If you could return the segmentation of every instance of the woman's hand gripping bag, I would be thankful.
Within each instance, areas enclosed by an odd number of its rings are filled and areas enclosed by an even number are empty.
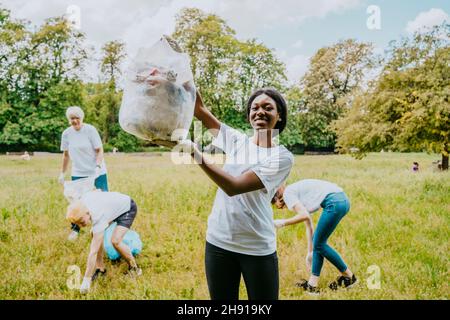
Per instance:
[[[117,223],[113,223],[105,230],[104,235],[104,249],[109,259],[113,261],[118,260],[121,256],[117,250],[113,247],[111,240],[113,232],[117,225]],[[133,256],[135,256],[141,253],[143,245],[138,233],[132,230],[128,230],[123,239],[123,243],[129,247],[131,252]]]
[[[150,48],[141,48],[137,55],[131,63],[126,74],[126,80],[122,102],[119,115],[119,122],[123,130],[142,139],[150,141],[158,145],[172,147],[176,145],[178,141],[186,139],[193,119],[196,96],[196,90],[191,69],[189,56],[181,51],[176,43],[168,37],[164,37]]]

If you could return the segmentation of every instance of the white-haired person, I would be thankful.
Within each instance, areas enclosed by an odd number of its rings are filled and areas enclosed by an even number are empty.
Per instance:
[[[302,222],[306,223],[306,231],[308,243],[308,253],[306,257],[307,268],[311,273],[309,280],[303,280],[297,284],[300,287],[311,294],[319,294],[318,284],[324,262],[324,258],[331,262],[339,271],[341,274],[336,281],[332,282],[329,286],[332,290],[336,290],[340,287],[349,288],[356,284],[357,279],[338,253],[326,243],[334,231],[341,220],[349,211],[350,207],[350,202],[347,196],[341,187],[333,183],[326,181],[314,179],[305,179],[297,182],[286,187],[282,186],[276,194],[272,202],[280,209],[286,207],[297,214],[293,217],[288,219],[279,219],[274,221],[275,227],[280,228]],[[315,231],[314,230],[311,214],[319,210],[323,208],[322,212]]]
[[[85,275],[80,289],[81,293],[86,293],[90,290],[91,282],[100,275],[105,274],[106,271],[103,260],[103,251],[104,232],[112,222],[116,222],[117,225],[112,234],[111,241],[114,247],[127,262],[129,266],[129,274],[136,276],[142,275],[142,270],[138,267],[135,259],[131,252],[130,248],[122,242],[123,238],[130,228],[136,218],[137,212],[137,207],[134,201],[130,196],[116,192],[104,192],[98,190],[85,193],[80,200],[73,203],[67,208],[67,219],[81,228],[92,224],[92,240],[90,246]]]
[[[63,184],[70,159],[72,163],[71,176],[72,181],[95,176],[95,187],[103,191],[108,191],[107,171],[104,159],[104,154],[102,141],[96,128],[90,124],[84,123],[84,112],[79,106],[72,106],[67,109],[66,116],[71,126],[62,133],[61,144],[61,151],[63,151],[63,158],[62,169],[58,179],[61,184]],[[68,239],[72,241],[77,239],[80,229],[76,224],[72,224],[71,228],[72,230]]]

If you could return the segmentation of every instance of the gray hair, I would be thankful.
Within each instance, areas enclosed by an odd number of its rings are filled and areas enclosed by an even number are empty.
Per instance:
[[[66,116],[69,121],[71,116],[75,116],[83,120],[85,115],[83,111],[80,107],[76,106],[70,106],[66,111]]]

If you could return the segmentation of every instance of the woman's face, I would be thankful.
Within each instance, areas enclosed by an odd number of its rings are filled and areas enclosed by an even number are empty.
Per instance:
[[[287,206],[285,205],[283,194],[284,196],[285,186],[280,186],[280,187],[277,191],[273,199],[273,203],[274,203],[277,209],[283,209]]]
[[[253,101],[250,109],[249,118],[251,126],[256,130],[269,129],[273,129],[276,125],[280,117],[277,109],[276,102],[272,98],[265,94],[262,94],[257,97]]]
[[[275,202],[275,205],[277,209],[283,209],[287,206],[286,205],[284,201],[283,197],[279,198],[277,198]]]
[[[90,219],[90,215],[87,213],[85,213],[80,219],[78,223],[79,226],[81,227],[85,227],[89,225],[91,221]]]
[[[78,116],[72,115],[70,117],[70,123],[73,128],[78,131],[80,130],[83,122]]]

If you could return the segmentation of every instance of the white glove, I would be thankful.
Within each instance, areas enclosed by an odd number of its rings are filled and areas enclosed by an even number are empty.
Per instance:
[[[308,271],[311,271],[312,267],[313,252],[309,252],[306,257],[305,259],[306,265],[308,269]]]
[[[58,177],[58,182],[63,185],[64,185],[65,179],[65,175],[62,171]]]
[[[281,228],[286,226],[286,219],[277,219],[279,220],[274,220],[274,224],[276,228]]]
[[[102,170],[101,166],[96,166],[95,173],[95,178],[98,178],[101,174],[101,170]]]
[[[87,294],[89,292],[91,284],[92,279],[89,277],[84,277],[80,289],[80,293],[85,294]]]
[[[196,149],[196,144],[192,141],[188,139],[184,139],[186,140],[181,140],[178,144],[178,150],[180,150],[182,152],[191,154],[194,153],[195,147]]]

